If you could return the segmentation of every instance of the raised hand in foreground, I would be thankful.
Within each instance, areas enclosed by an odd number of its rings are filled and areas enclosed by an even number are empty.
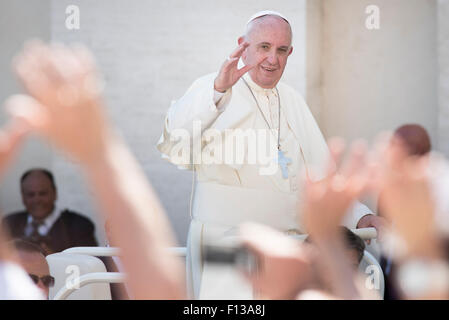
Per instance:
[[[81,47],[49,46],[39,42],[34,42],[27,45],[15,61],[16,72],[29,94],[14,96],[8,100],[8,107],[14,117],[27,123],[31,130],[40,134],[80,163],[96,198],[100,211],[111,224],[112,242],[121,247],[124,267],[128,275],[128,284],[135,298],[140,299],[171,299],[184,298],[184,273],[181,261],[167,252],[167,248],[174,245],[174,237],[168,221],[158,200],[139,165],[125,145],[114,133],[105,116],[93,59],[86,48]]]
[[[374,173],[367,160],[367,153],[365,145],[360,142],[353,143],[349,157],[341,166],[337,167],[344,149],[344,142],[339,139],[334,139],[328,142],[331,154],[325,178],[317,182],[307,179],[304,184],[304,191],[302,199],[302,213],[305,227],[311,239],[318,251],[317,258],[318,270],[325,270],[326,274],[322,274],[321,277],[327,279],[331,295],[345,299],[358,299],[371,297],[356,280],[356,275],[347,258],[345,251],[345,245],[339,228],[345,215],[352,204],[368,187]]]

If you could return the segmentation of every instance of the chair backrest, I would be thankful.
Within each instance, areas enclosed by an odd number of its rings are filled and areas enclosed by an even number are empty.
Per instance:
[[[67,249],[62,252],[66,253],[81,254],[86,255],[106,257],[107,256],[120,256],[120,249],[116,247],[73,247]],[[167,252],[175,256],[182,257],[186,258],[186,247],[167,247]]]
[[[124,283],[125,275],[121,273],[117,273],[107,272],[105,265],[98,257],[111,257],[120,255],[120,249],[115,247],[75,247],[64,250],[63,252],[46,256],[50,267],[50,272],[55,278],[55,286],[50,289],[49,299],[61,299],[78,300],[82,299],[95,300],[107,300],[111,299],[111,295],[109,283]],[[166,252],[182,258],[186,256],[186,247],[169,247]],[[73,291],[70,286],[74,281],[78,281],[79,288]],[[66,284],[69,280],[69,286],[61,290]]]
[[[122,273],[114,272],[91,272],[93,273],[88,273],[81,276],[75,280],[79,283],[78,288],[73,287],[64,286],[58,291],[54,297],[54,300],[66,300],[71,294],[77,290],[79,290],[85,286],[94,283],[98,284],[99,283],[122,283],[126,280],[126,275]],[[106,297],[99,297],[104,299]]]
[[[359,269],[366,277],[365,284],[366,288],[372,290],[376,290],[379,294],[382,299],[384,298],[385,285],[385,281],[383,272],[381,267],[379,263],[373,255],[365,249],[364,256],[360,264]]]
[[[50,273],[55,279],[55,285],[50,290],[49,299],[53,299],[57,292],[63,287],[77,285],[77,281],[79,281],[79,277],[89,273],[106,272],[105,266],[101,260],[95,257],[87,255],[65,253],[63,252],[48,255],[46,258],[50,269]],[[110,288],[108,283],[92,283],[74,291],[68,298],[70,300],[110,300],[111,298]]]
[[[120,249],[115,247],[73,247],[67,249],[63,251],[63,253],[87,255],[99,257],[106,257],[119,256],[120,254]]]

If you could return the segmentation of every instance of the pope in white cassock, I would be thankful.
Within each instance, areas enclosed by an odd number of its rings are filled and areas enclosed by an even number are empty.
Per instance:
[[[281,14],[269,10],[255,14],[248,22],[245,35],[238,39],[239,45],[223,64],[219,72],[198,78],[180,99],[172,103],[166,118],[164,131],[157,146],[164,158],[179,166],[196,171],[195,190],[193,196],[191,221],[187,245],[187,276],[190,293],[196,298],[200,297],[201,280],[203,275],[202,246],[205,239],[225,237],[235,235],[236,227],[243,222],[250,221],[265,224],[287,233],[304,233],[297,210],[299,189],[298,178],[302,173],[309,174],[312,168],[320,168],[326,163],[328,155],[327,145],[317,124],[301,95],[291,87],[279,82],[292,50],[292,31],[289,21]],[[377,219],[366,206],[357,202],[347,216],[345,224],[348,228],[379,226]],[[245,66],[239,68],[240,58]],[[214,281],[204,275],[203,280]],[[319,178],[319,174],[314,174],[314,178]]]

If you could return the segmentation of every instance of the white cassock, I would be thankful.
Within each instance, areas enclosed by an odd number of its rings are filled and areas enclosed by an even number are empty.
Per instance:
[[[172,103],[166,118],[164,131],[158,143],[158,149],[166,159],[182,168],[196,170],[196,180],[192,208],[192,216],[187,244],[187,275],[188,285],[194,297],[215,298],[199,292],[200,288],[214,289],[224,293],[236,290],[232,281],[223,276],[218,277],[207,275],[202,262],[202,246],[205,239],[212,240],[236,236],[236,228],[239,224],[249,221],[261,223],[289,233],[304,233],[297,210],[298,194],[298,179],[301,172],[309,173],[313,168],[322,170],[328,159],[328,149],[321,132],[303,98],[292,88],[279,82],[276,89],[264,89],[253,82],[247,73],[215,103],[217,99],[214,89],[214,80],[217,74],[210,74],[195,81],[182,98]],[[268,139],[272,139],[275,151],[270,154],[277,157],[277,135],[279,131],[281,149],[291,162],[288,166],[288,178],[284,178],[277,164],[275,172],[270,174],[263,173],[269,166],[264,160],[269,160],[268,151],[258,158],[255,164],[249,160],[254,154],[255,139],[238,150],[224,147],[232,144],[233,136],[228,133],[240,129],[249,134],[254,132],[259,147],[267,144]],[[367,207],[357,202],[346,217],[345,224],[348,228],[354,228],[361,217],[371,212]],[[192,139],[192,145],[183,143],[191,153],[180,158],[182,144],[179,137],[187,132]],[[244,161],[226,161],[226,153],[229,149],[243,157]],[[239,295],[229,294],[229,298],[251,298],[251,292]],[[313,177],[318,179],[322,176],[318,170]],[[259,109],[251,91],[258,101]],[[199,120],[201,124],[201,130],[198,129]],[[280,100],[280,119],[278,92]],[[226,294],[219,297],[226,299]]]

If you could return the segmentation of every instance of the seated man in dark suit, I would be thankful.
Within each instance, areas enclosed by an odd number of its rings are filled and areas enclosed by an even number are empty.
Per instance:
[[[47,254],[59,252],[71,247],[82,246],[98,246],[94,233],[95,228],[93,223],[87,218],[79,214],[66,209],[62,210],[56,206],[57,191],[53,176],[50,171],[43,169],[32,169],[25,172],[21,178],[21,188],[22,200],[26,210],[8,215],[3,219],[2,226],[12,239],[17,238],[21,238],[33,243],[37,244],[43,248]]]

